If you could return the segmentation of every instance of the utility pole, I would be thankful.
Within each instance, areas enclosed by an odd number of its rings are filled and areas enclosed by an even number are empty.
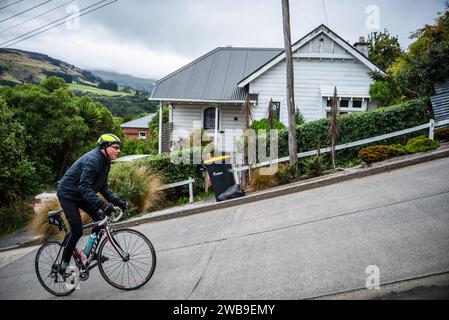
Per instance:
[[[289,0],[282,0],[282,5],[283,27],[286,62],[287,82],[286,80],[287,94],[288,125],[289,137],[289,159],[291,164],[297,161],[297,151],[296,128],[295,108],[294,95],[294,83],[293,62],[290,27]]]

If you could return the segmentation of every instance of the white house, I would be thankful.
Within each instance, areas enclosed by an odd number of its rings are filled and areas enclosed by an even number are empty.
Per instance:
[[[285,51],[281,49],[220,47],[210,52],[155,83],[150,99],[170,106],[170,120],[173,124],[173,141],[191,133],[194,127],[200,127],[211,132],[221,146],[221,136],[226,129],[245,129],[241,108],[247,94],[255,105],[255,121],[267,117],[267,108],[270,98],[279,109],[279,120],[287,125],[286,78]],[[341,113],[352,112],[362,112],[377,105],[370,99],[369,88],[373,81],[367,73],[371,71],[382,71],[367,58],[367,45],[364,41],[351,45],[325,25],[321,25],[293,44],[295,104],[307,121],[324,118],[330,110],[330,99],[336,86]],[[227,146],[222,146],[225,151]]]

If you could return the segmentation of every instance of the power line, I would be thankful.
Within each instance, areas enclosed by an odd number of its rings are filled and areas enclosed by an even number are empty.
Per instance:
[[[0,7],[0,10],[3,9],[7,8],[23,1],[24,0],[20,0],[15,2],[2,7]]]
[[[23,11],[16,14],[0,21],[1,24],[3,22],[9,20],[22,14],[28,12],[45,4],[52,1],[53,0],[49,0],[45,1],[41,3],[40,4]]]
[[[67,2],[54,8],[40,14],[36,16],[24,21],[20,23],[10,27],[1,31],[0,30],[0,34],[15,28],[24,24],[28,22],[36,19],[48,13],[58,9],[62,7],[67,5],[76,0],[71,0]]]
[[[98,7],[79,15],[66,20],[66,21],[50,27],[39,32],[12,43],[4,47],[9,47],[13,45],[21,42],[35,36],[45,32],[61,25],[66,23],[67,22],[75,19],[80,17],[104,7],[116,2],[120,0],[114,0],[110,2]],[[35,31],[44,28],[42,27],[27,33],[17,38],[20,38],[26,35]],[[0,44],[0,46],[3,46],[3,44],[10,42],[16,39],[16,38],[9,41]],[[86,9],[95,5],[97,5],[95,4],[80,10],[80,12]],[[57,20],[49,24],[52,24],[65,18],[66,17]],[[107,0],[104,0],[99,2],[96,4],[106,1]]]
[[[25,33],[19,36],[9,40],[0,44],[0,46],[2,46],[7,43],[12,42],[21,38],[27,36],[27,35],[40,30],[49,26],[60,21],[72,16],[74,14],[70,14],[51,22],[45,25]],[[98,2],[84,8],[79,11],[81,12],[95,6],[109,0],[102,0]],[[74,19],[69,19],[72,20]],[[66,22],[65,20],[64,23]]]
[[[325,5],[324,0],[322,0],[322,3],[324,11],[325,18],[326,24],[327,27],[328,25],[328,21],[326,9]]]
[[[296,2],[300,8],[300,10],[301,8],[303,13],[304,11],[304,15],[308,21],[313,25],[311,26],[315,26],[316,24],[315,16],[313,15],[308,15],[306,12],[305,6],[304,8],[299,1],[300,0],[296,0]],[[311,17],[315,19],[312,21]],[[319,22],[318,23],[319,25]]]

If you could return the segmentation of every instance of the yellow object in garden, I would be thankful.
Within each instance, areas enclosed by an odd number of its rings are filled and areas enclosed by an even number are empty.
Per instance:
[[[204,160],[204,164],[209,164],[217,161],[226,159],[230,158],[229,154],[228,156],[221,156],[212,158],[205,161]]]

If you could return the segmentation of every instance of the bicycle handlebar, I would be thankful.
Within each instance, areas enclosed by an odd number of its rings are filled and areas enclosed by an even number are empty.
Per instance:
[[[102,226],[108,222],[108,220],[112,220],[109,222],[114,223],[120,220],[124,213],[119,207],[114,207],[115,211],[115,213],[119,213],[119,214],[116,218],[113,211],[112,215],[110,217],[106,216],[103,220],[98,223],[98,226]]]

